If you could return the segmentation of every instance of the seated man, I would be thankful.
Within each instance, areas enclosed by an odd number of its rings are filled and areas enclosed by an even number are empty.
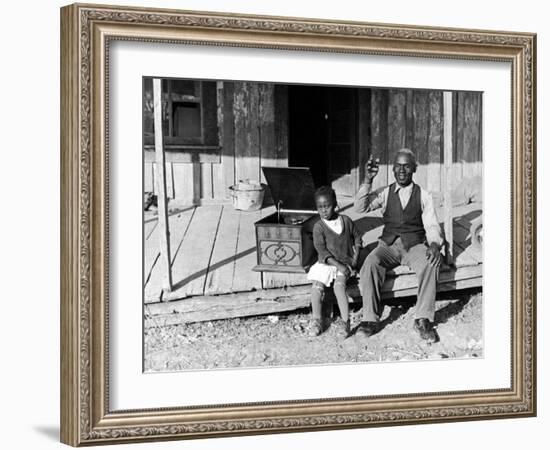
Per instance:
[[[440,227],[436,216],[432,198],[429,193],[413,182],[413,178],[417,165],[414,153],[408,149],[402,149],[397,152],[393,165],[394,183],[372,192],[372,182],[378,171],[378,161],[374,161],[370,158],[366,166],[365,180],[356,194],[355,207],[358,212],[368,212],[382,207],[384,228],[377,247],[368,255],[361,268],[360,275],[360,284],[363,300],[363,319],[356,333],[368,337],[376,333],[383,306],[381,299],[381,289],[387,271],[403,263],[416,273],[418,280],[418,288],[414,327],[421,337],[429,342],[436,342],[438,338],[433,326],[437,279],[442,258],[440,251],[443,241]]]

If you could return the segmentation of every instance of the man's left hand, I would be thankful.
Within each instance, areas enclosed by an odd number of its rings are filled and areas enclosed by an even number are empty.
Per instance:
[[[441,265],[442,259],[442,258],[439,247],[437,244],[432,243],[427,249],[426,252],[426,256],[430,265],[434,267],[438,267]]]

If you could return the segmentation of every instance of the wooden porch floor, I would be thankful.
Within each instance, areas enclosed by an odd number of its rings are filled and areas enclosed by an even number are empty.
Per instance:
[[[174,289],[171,293],[162,293],[161,283],[162,275],[159,261],[156,212],[146,212],[144,218],[144,279],[144,302],[149,303],[181,299],[192,296],[207,296],[308,284],[305,274],[261,273],[251,270],[256,263],[256,251],[254,223],[261,218],[274,212],[273,206],[254,212],[236,212],[230,204],[191,207],[170,211],[169,216],[172,273]],[[455,271],[445,267],[441,270],[440,284],[454,289],[481,286],[482,262],[482,251],[471,244],[469,235],[471,221],[482,214],[482,205],[477,203],[453,208]],[[352,207],[352,199],[341,201],[343,214],[350,216],[365,235],[363,239],[365,245],[373,246],[381,233],[382,221],[379,213],[357,214]],[[400,266],[389,273],[383,289],[387,296],[411,295],[415,287],[416,279],[407,267]],[[443,213],[438,211],[439,220],[443,219]]]

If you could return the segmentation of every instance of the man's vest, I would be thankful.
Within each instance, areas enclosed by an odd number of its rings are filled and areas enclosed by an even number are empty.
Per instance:
[[[383,219],[385,224],[381,238],[387,245],[392,245],[395,240],[400,237],[406,250],[417,244],[425,242],[426,237],[422,219],[421,190],[419,186],[414,183],[409,201],[403,210],[398,192],[395,192],[395,182],[389,186],[387,201]]]

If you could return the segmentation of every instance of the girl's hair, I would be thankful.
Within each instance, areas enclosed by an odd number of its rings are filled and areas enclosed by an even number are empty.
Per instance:
[[[337,204],[337,200],[335,190],[328,186],[321,186],[315,191],[314,195],[314,199],[317,200],[320,196],[325,196],[331,199],[335,205]]]

